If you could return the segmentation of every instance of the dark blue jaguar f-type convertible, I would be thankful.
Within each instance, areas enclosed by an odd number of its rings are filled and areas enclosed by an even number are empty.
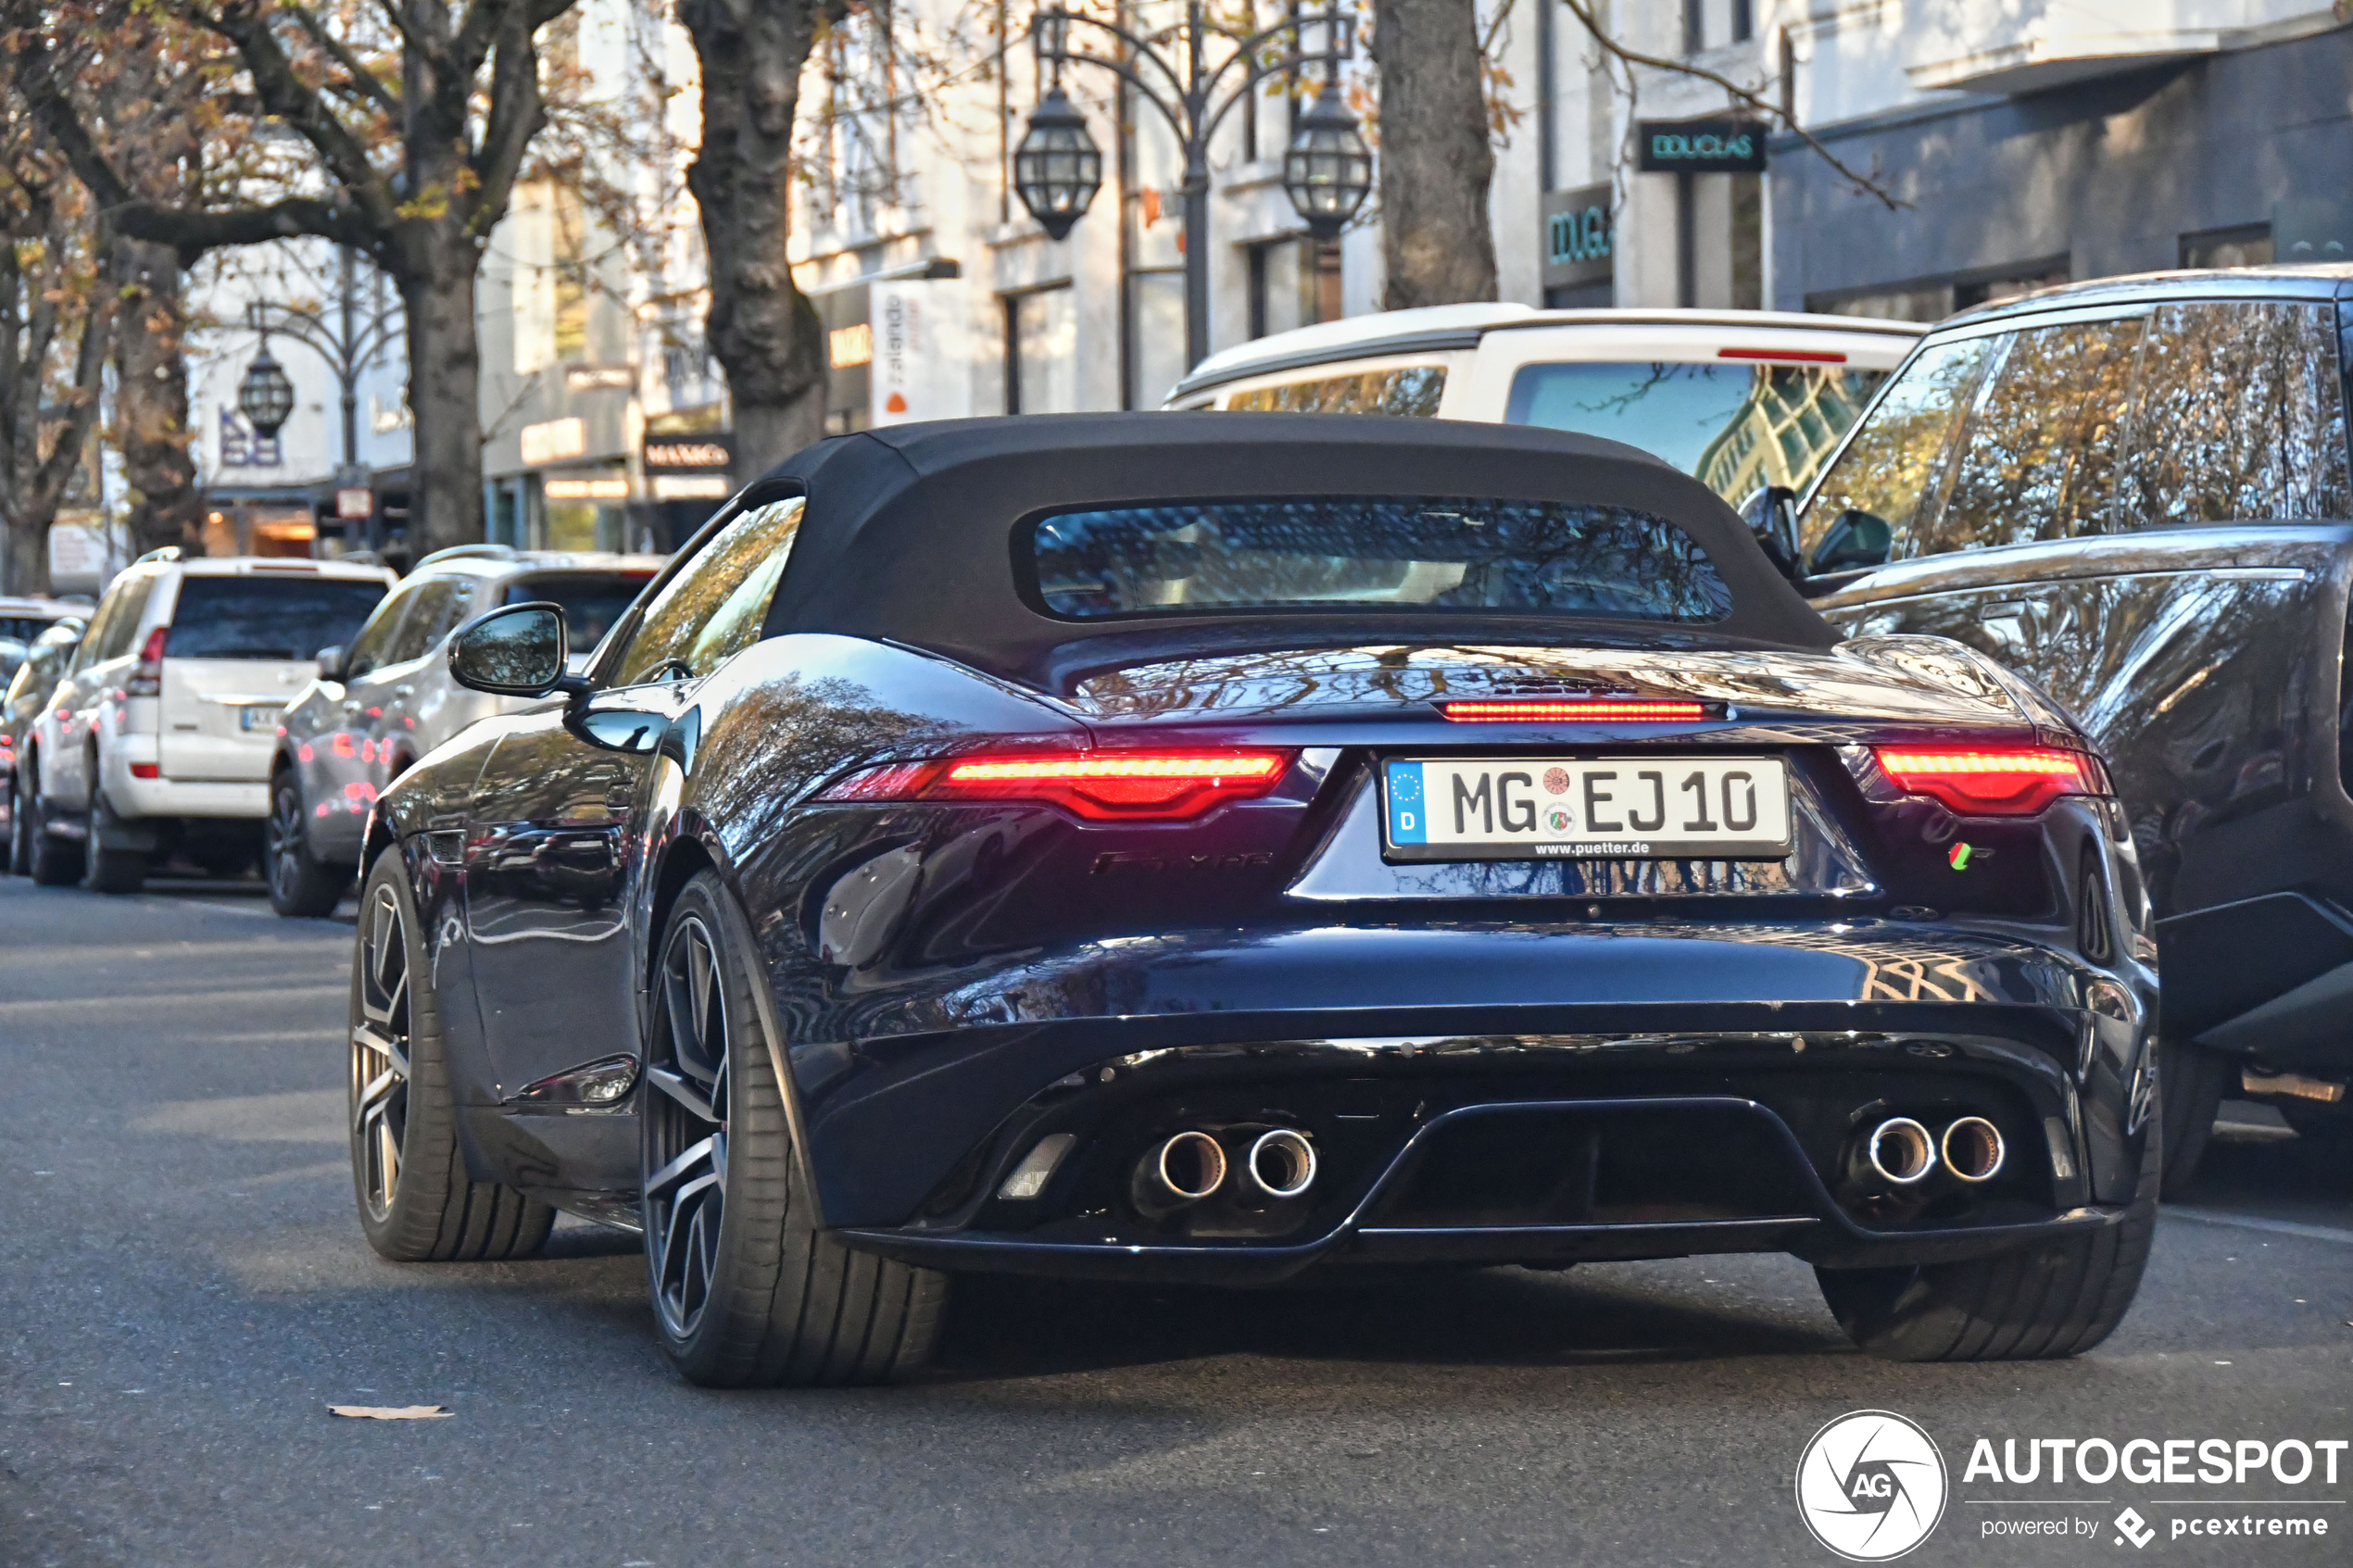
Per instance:
[[[1707,489],[1630,447],[1540,430],[1293,415],[1155,414],[992,420],[863,433],[812,446],[722,511],[572,675],[555,606],[495,609],[452,639],[459,680],[543,703],[463,733],[388,789],[370,822],[352,997],[352,1146],[362,1226],[380,1253],[406,1261],[514,1257],[538,1246],[559,1209],[642,1231],[659,1332],[686,1377],[712,1386],[884,1380],[922,1361],[963,1270],[1253,1286],[1367,1263],[1534,1264],[1779,1249],[1812,1262],[1839,1321],[1862,1346],[1909,1360],[2067,1356],[2098,1343],[2129,1307],[2151,1240],[2158,1167],[2153,957],[2132,841],[2097,756],[2032,687],[1949,640],[1834,637]]]

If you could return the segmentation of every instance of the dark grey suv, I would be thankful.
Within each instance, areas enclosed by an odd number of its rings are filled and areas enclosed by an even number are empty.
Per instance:
[[[2162,985],[2168,1192],[2178,1192],[2199,1157],[2223,1091],[2272,1101],[2300,1131],[2353,1133],[2353,688],[2345,672],[2353,574],[2353,494],[2345,409],[2353,267],[2164,274],[2067,287],[1950,319],[1925,339],[1857,425],[1794,519],[1802,588],[1848,633],[1937,633],[1980,647],[2037,681],[2099,741],[2127,809],[2157,916]]]

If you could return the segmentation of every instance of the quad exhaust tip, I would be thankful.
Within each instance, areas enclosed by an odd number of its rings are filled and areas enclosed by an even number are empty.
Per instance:
[[[1312,1143],[1302,1135],[1288,1128],[1277,1128],[1261,1135],[1252,1145],[1244,1166],[1251,1185],[1266,1198],[1280,1200],[1293,1198],[1306,1193],[1317,1174],[1317,1158]]]
[[[1871,1133],[1864,1152],[1871,1172],[1887,1184],[1906,1188],[1925,1180],[1933,1171],[1937,1162],[1936,1144],[1926,1126],[1908,1117],[1894,1117],[1882,1122]]]
[[[1941,1153],[1946,1166],[1960,1181],[1974,1185],[1990,1180],[2001,1171],[2006,1156],[2005,1143],[1998,1128],[1983,1117],[1970,1116],[1955,1121],[1944,1130],[1941,1141]]]
[[[1211,1196],[1225,1183],[1228,1165],[1223,1148],[1214,1136],[1196,1129],[1176,1133],[1147,1153],[1139,1163],[1130,1188],[1138,1210],[1151,1217],[1164,1216]]]

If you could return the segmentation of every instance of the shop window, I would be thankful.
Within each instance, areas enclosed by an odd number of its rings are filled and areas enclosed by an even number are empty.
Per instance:
[[[2188,233],[2180,237],[2180,266],[2193,270],[2227,269],[2271,265],[2275,258],[2271,225],[2266,222]]]
[[[578,191],[565,186],[556,191],[552,212],[554,358],[559,362],[579,362],[588,358],[588,324],[589,304],[586,218]]]
[[[1008,414],[1076,411],[1076,327],[1074,292],[1068,283],[1004,295],[1006,410]]]
[[[2118,483],[2117,523],[2125,527],[2279,518],[2342,518],[2353,511],[2353,484],[2347,472],[2347,434],[2331,306],[2279,303],[2183,303],[2156,311],[2145,350],[2127,458]]]

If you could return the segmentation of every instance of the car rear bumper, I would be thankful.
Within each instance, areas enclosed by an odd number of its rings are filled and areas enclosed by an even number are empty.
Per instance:
[[[128,777],[107,780],[108,800],[120,816],[127,818],[208,818],[260,819],[269,815],[268,788],[264,783],[181,781],[166,778],[150,780]]]
[[[2104,970],[2015,934],[1862,920],[1766,925],[1385,927],[1158,938],[1026,962],[988,980],[870,1011],[855,1042],[810,1042],[808,997],[778,997],[803,1024],[788,1055],[813,1174],[828,1220],[860,1246],[950,1266],[1209,1278],[1275,1277],[1322,1262],[1378,1256],[1514,1261],[1769,1248],[1828,1261],[1904,1261],[1982,1251],[2108,1223],[2134,1194],[2150,1081],[2154,976]],[[1169,1236],[1124,1207],[1124,1180],[1143,1147],[1188,1122],[1300,1127],[1327,1151],[1328,1185],[1314,1210],[1263,1236]],[[1603,1135],[1629,1152],[1617,1198],[1592,1208],[1412,1221],[1411,1179],[1438,1127],[1529,1128],[1547,1146]],[[1855,1126],[1899,1112],[1931,1121],[1982,1112],[2001,1125],[2013,1165],[1999,1195],[1939,1193],[1942,1210],[1881,1224],[1841,1180]],[[992,1196],[1024,1156],[1057,1130],[1076,1138],[1067,1181],[1027,1209]],[[1681,1142],[1704,1151],[1727,1140],[1746,1146],[1763,1185],[1701,1158],[1648,1204],[1642,1160]]]

